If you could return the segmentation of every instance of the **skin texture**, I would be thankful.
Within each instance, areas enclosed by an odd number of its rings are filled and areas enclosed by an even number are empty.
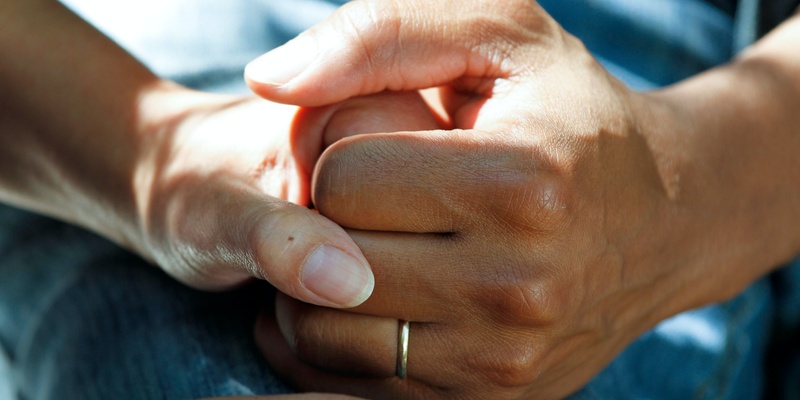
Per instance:
[[[654,93],[633,93],[606,73],[575,38],[566,33],[534,1],[355,1],[286,46],[250,64],[246,78],[255,92],[271,100],[311,107],[309,126],[326,126],[326,137],[345,137],[326,148],[314,170],[313,201],[319,212],[347,229],[372,266],[376,281],[374,294],[361,306],[345,311],[308,305],[279,294],[275,312],[266,312],[255,331],[265,356],[289,382],[304,390],[330,390],[373,398],[561,398],[580,388],[641,333],[680,311],[731,298],[750,283],[800,253],[800,170],[795,159],[800,143],[800,19],[794,17],[728,65]],[[440,87],[440,100],[454,129],[348,136],[333,119],[326,120],[324,105],[384,90],[412,90]],[[408,380],[394,378],[398,319],[411,320]],[[282,68],[269,68],[271,58],[290,54],[302,61]]]
[[[211,291],[232,288],[252,278],[266,279],[281,290],[306,302],[333,307],[350,307],[363,302],[370,294],[375,280],[362,253],[341,227],[306,207],[310,202],[310,180],[315,158],[323,149],[322,131],[304,130],[307,137],[290,136],[298,108],[251,97],[232,97],[196,92],[156,77],[133,58],[56,1],[47,0],[0,0],[0,93],[0,197],[1,201],[86,227],[134,251],[186,284]],[[437,128],[437,122],[417,92],[377,95],[368,101],[376,107],[358,128],[373,131]],[[388,112],[401,109],[413,117],[395,118]]]
[[[193,91],[155,76],[124,51],[54,0],[0,0],[0,144],[0,201],[80,225],[134,251],[184,283],[205,290],[224,290],[255,278],[266,279],[281,290],[307,302],[332,307],[349,307],[363,302],[372,291],[373,277],[364,256],[343,229],[306,206],[310,203],[310,180],[313,167],[324,146],[323,127],[303,129],[304,136],[291,134],[300,109],[251,97],[222,96]],[[347,132],[435,129],[439,122],[417,92],[379,94],[346,102],[328,110],[330,119],[341,109],[344,118],[360,121]],[[322,246],[337,249],[352,260],[326,253],[317,263],[317,275],[307,276],[307,265]],[[276,397],[298,399],[343,399],[349,397],[321,394]],[[355,277],[342,274],[342,262],[355,266]]]
[[[321,296],[310,290],[302,269],[315,250],[326,244],[351,256],[362,269],[369,259],[379,291],[352,314],[280,298],[275,316],[262,319],[257,334],[268,359],[299,387],[353,392],[369,397],[560,397],[580,386],[637,334],[660,319],[686,308],[726,298],[798,251],[798,173],[794,160],[798,143],[797,21],[790,22],[732,65],[664,91],[645,95],[632,94],[602,71],[580,45],[530,2],[355,2],[319,29],[312,46],[335,57],[291,51],[293,61],[271,64],[303,69],[303,75],[288,84],[263,84],[252,78],[271,63],[262,61],[249,72],[255,91],[276,101],[319,107],[355,98],[332,108],[301,110],[268,102],[198,93],[159,79],[53,0],[0,0],[0,142],[0,197],[2,201],[85,226],[141,254],[183,282],[205,289],[224,289],[253,278],[266,278],[283,292],[312,304],[346,308],[363,302],[373,288],[369,272],[354,290]],[[397,317],[412,320],[408,381],[393,379]],[[448,113],[438,121],[415,94],[382,94],[386,89],[410,90],[444,86],[438,107]],[[319,214],[304,208],[312,194]],[[372,136],[359,133],[409,131]],[[414,132],[446,127],[458,130]]]

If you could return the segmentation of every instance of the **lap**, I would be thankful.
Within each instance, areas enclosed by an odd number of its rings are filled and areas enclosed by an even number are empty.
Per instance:
[[[203,293],[183,286],[135,256],[85,231],[3,206],[0,217],[7,230],[0,251],[0,337],[10,359],[15,386],[21,397],[35,399],[64,398],[104,399],[109,398],[190,398],[210,396],[286,393],[288,389],[275,378],[255,347],[252,336],[255,317],[275,292],[265,284],[256,284],[228,293]]]

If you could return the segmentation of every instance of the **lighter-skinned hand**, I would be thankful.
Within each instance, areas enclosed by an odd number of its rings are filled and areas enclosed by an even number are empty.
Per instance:
[[[235,286],[254,278],[265,279],[289,295],[307,302],[332,307],[352,307],[364,301],[373,289],[373,278],[369,265],[358,248],[341,227],[306,206],[310,203],[309,186],[313,167],[324,146],[324,132],[316,128],[305,129],[302,136],[289,136],[297,108],[273,103],[256,98],[244,99],[193,93],[169,104],[186,110],[165,123],[152,126],[144,137],[143,157],[136,174],[136,197],[143,233],[143,243],[134,243],[133,247],[181,281],[197,288],[219,290]],[[436,121],[419,95],[411,92],[378,95],[343,102],[328,111],[335,116],[358,119],[346,134],[376,131],[437,128]],[[408,115],[398,119],[389,110]]]

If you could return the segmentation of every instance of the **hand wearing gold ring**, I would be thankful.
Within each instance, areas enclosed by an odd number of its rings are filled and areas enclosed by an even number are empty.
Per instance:
[[[347,229],[372,266],[377,284],[370,300],[348,311],[306,305],[283,295],[276,301],[276,319],[262,318],[255,335],[268,361],[290,382],[303,390],[332,390],[374,398],[468,399],[563,398],[585,384],[637,336],[660,321],[683,310],[726,299],[800,250],[798,194],[788,193],[784,182],[769,179],[775,160],[794,160],[798,145],[796,112],[768,112],[781,122],[757,120],[764,110],[751,94],[763,102],[772,99],[768,87],[786,87],[769,79],[794,75],[800,60],[790,59],[780,74],[753,73],[753,68],[783,66],[771,58],[797,56],[780,45],[800,43],[798,17],[782,40],[770,40],[733,64],[662,91],[643,94],[630,91],[603,70],[577,39],[564,32],[535,2],[525,0],[489,1],[370,0],[355,2],[276,53],[297,55],[296,71],[269,71],[269,55],[247,70],[251,86],[264,97],[305,106],[322,106],[373,92],[441,87],[439,100],[455,130],[386,133],[346,137],[326,148],[315,170],[314,203],[318,211]],[[398,379],[398,320],[413,321],[406,379]],[[799,101],[780,91],[772,94],[796,108]],[[789,169],[792,182],[800,181],[800,169]],[[734,123],[743,114],[751,117],[745,125]],[[735,169],[723,162],[736,154]]]
[[[277,373],[304,390],[338,391],[370,398],[558,398],[576,390],[639,333],[687,304],[672,304],[664,299],[675,298],[676,282],[660,281],[660,270],[638,276],[623,273],[620,253],[631,231],[645,231],[651,218],[672,213],[660,187],[658,166],[643,151],[632,106],[642,102],[602,70],[580,44],[564,32],[535,3],[517,0],[509,2],[459,2],[458,12],[437,1],[418,6],[434,9],[422,27],[448,23],[440,32],[466,32],[455,42],[446,38],[405,37],[396,41],[416,51],[381,59],[347,61],[340,65],[382,65],[396,61],[408,66],[426,65],[422,57],[435,57],[451,69],[404,74],[385,73],[379,68],[362,72],[381,88],[404,89],[444,86],[440,100],[456,130],[386,133],[346,137],[328,146],[315,169],[313,196],[317,211],[346,228],[371,265],[376,281],[374,293],[365,303],[349,312],[310,306],[280,295],[276,305],[276,321],[263,320],[257,331],[257,341]],[[357,2],[340,10],[329,25],[314,28],[319,49],[328,49],[339,57],[362,55],[336,47],[329,26],[341,26],[340,20],[363,22],[359,34],[370,35],[371,15],[386,15],[362,9],[371,2]],[[298,89],[296,95],[314,106],[354,92],[336,79],[354,72],[333,70],[325,92]],[[406,379],[398,379],[398,319],[413,322]],[[283,88],[262,87],[275,100],[292,96],[292,81]],[[624,207],[626,220],[614,220],[603,204]],[[484,23],[490,23],[496,38],[475,34]],[[649,285],[663,285],[664,292],[648,299]],[[308,109],[309,122],[327,107]],[[637,276],[635,284],[606,277]],[[666,239],[663,232],[646,232],[654,240]],[[635,247],[624,259],[644,257]],[[632,309],[624,305],[634,298],[642,306]],[[603,110],[594,115],[573,110]],[[483,15],[494,15],[498,20],[485,21]],[[615,171],[612,180],[600,172]],[[375,49],[364,54],[386,55]],[[402,22],[390,21],[378,25],[389,26]],[[389,3],[375,1],[373,8]],[[392,81],[401,75],[407,82]]]

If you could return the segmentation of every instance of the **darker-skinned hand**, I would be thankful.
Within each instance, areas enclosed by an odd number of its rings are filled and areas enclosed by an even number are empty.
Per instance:
[[[759,274],[731,261],[728,273],[709,281],[719,255],[709,250],[720,236],[738,240],[723,217],[682,203],[692,196],[677,173],[687,164],[673,134],[689,126],[662,97],[632,92],[609,75],[574,37],[568,35],[534,1],[374,1],[348,4],[327,21],[248,66],[248,82],[257,93],[272,100],[310,106],[309,124],[327,124],[330,137],[343,138],[327,147],[315,169],[312,199],[319,212],[347,229],[374,269],[376,284],[372,298],[348,312],[309,305],[279,295],[275,315],[264,315],[256,331],[257,340],[276,372],[304,390],[332,390],[373,398],[562,398],[583,386],[632,340],[658,322],[682,310],[731,297]],[[324,119],[325,104],[386,89],[411,90],[440,87],[440,100],[454,129],[350,136],[342,125]],[[411,321],[407,379],[396,378],[398,320]],[[279,70],[264,67],[271,57],[293,54],[300,62]]]

